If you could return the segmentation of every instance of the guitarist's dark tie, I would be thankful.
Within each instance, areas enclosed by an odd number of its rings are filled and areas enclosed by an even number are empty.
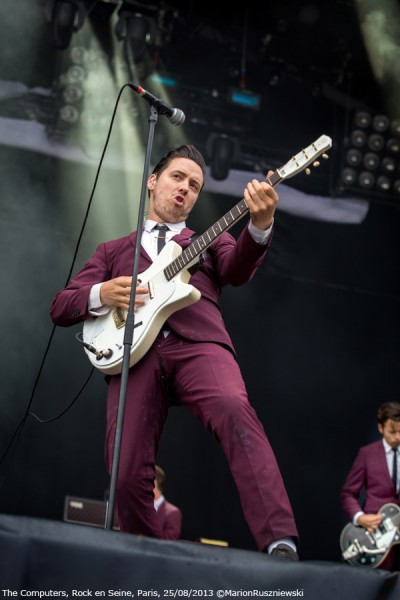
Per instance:
[[[392,479],[395,491],[396,494],[397,492],[397,448],[393,448],[393,468]]]
[[[166,242],[166,233],[169,229],[168,225],[162,224],[158,224],[154,227],[154,229],[158,230],[157,248],[158,254],[160,253]]]

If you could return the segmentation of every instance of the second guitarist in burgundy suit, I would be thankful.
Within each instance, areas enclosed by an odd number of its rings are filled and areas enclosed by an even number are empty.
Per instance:
[[[262,425],[250,403],[231,340],[223,321],[218,301],[224,285],[239,286],[251,280],[270,246],[278,195],[268,180],[261,182],[255,179],[245,187],[244,194],[250,217],[237,240],[225,231],[209,248],[203,261],[189,282],[202,293],[198,301],[173,313],[145,355],[129,370],[116,495],[116,509],[122,531],[163,538],[153,501],[156,457],[170,402],[187,407],[219,441],[226,456],[239,493],[245,517],[259,550],[290,560],[298,560],[296,545],[298,534],[291,506],[277,462]],[[184,248],[190,244],[192,231],[186,227],[186,221],[203,187],[206,167],[203,157],[194,146],[184,145],[169,152],[157,164],[148,179],[149,209],[141,238],[139,273],[143,273],[157,257],[158,224],[167,224],[167,243],[171,238]],[[94,254],[66,287],[53,298],[50,315],[56,325],[69,326],[117,307],[128,311],[130,300],[136,232],[126,237],[100,244]],[[105,452],[107,467],[111,472],[121,376],[113,374],[109,377]],[[140,316],[140,307],[149,300],[147,293],[136,283],[135,310]]]
[[[383,438],[360,448],[343,486],[341,493],[341,504],[348,517],[349,521],[372,532],[378,527],[382,520],[381,507],[389,502],[400,505],[399,494],[400,456],[397,461],[397,472],[394,473],[393,450],[400,451],[400,404],[395,402],[388,402],[379,407],[377,416],[378,420],[378,429]],[[379,567],[388,570],[398,570],[400,566],[400,546],[394,545],[390,553]],[[360,495],[364,491],[364,498],[363,505],[360,504]]]
[[[166,478],[164,470],[158,465],[155,466],[156,474],[154,485],[154,503],[157,513],[163,535],[163,539],[176,540],[180,539],[182,527],[182,513],[180,509],[165,498],[164,493],[165,480]]]

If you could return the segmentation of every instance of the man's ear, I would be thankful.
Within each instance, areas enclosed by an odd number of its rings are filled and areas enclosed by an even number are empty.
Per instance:
[[[151,188],[149,189],[153,189],[154,186],[156,181],[156,175],[151,175],[148,180],[148,186]]]
[[[378,430],[383,436],[383,427],[381,423],[378,423]]]

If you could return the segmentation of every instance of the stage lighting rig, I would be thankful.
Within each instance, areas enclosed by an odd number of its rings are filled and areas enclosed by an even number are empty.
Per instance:
[[[341,191],[347,193],[352,192],[385,200],[394,200],[400,203],[400,118],[390,118],[386,115],[381,113],[377,114],[363,108],[355,111],[351,123],[349,133],[344,142],[339,185]]]

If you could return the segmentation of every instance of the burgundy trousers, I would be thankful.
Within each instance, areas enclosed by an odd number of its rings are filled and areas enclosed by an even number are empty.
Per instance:
[[[263,550],[270,542],[288,535],[297,540],[298,534],[290,503],[277,462],[262,425],[250,404],[238,364],[230,350],[214,343],[186,341],[172,332],[165,338],[162,331],[146,355],[129,371],[116,493],[116,507],[121,531],[162,538],[154,507],[153,492],[157,451],[169,405],[162,378],[165,373],[174,399],[179,405],[186,406],[220,442],[227,459],[238,490],[245,518],[259,550]],[[111,472],[121,376],[113,376],[109,384],[105,451],[107,468]]]

